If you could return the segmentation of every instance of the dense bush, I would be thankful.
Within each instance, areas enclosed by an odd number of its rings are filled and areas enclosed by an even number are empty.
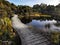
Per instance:
[[[3,17],[5,18],[1,18],[0,21],[0,39],[1,41],[0,42],[6,41],[10,42],[8,41],[12,41],[13,44],[17,42],[15,42],[13,41],[16,35],[16,34],[17,33],[13,32],[13,28],[12,27],[11,20],[7,17]]]
[[[54,45],[58,45],[60,41],[60,32],[51,32],[51,41]]]

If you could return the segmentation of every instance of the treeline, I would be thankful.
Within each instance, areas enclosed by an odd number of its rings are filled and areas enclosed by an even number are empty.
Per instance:
[[[33,6],[33,11],[39,12],[39,13],[51,15],[53,18],[58,19],[59,19],[60,15],[60,4],[56,5],[57,6],[52,5],[42,4],[38,5],[40,4],[37,4]]]
[[[44,3],[40,4],[41,5],[37,4],[33,6],[33,11],[34,11],[45,14],[55,15],[60,16],[60,4],[56,5],[57,6],[52,5],[42,4]]]
[[[19,5],[18,8],[18,13],[21,15],[31,15],[35,13],[41,14],[40,13],[42,14],[40,15],[44,15],[44,14],[52,16],[51,18],[53,18],[57,19],[58,18],[59,20],[60,16],[60,4],[56,5],[57,6],[44,4],[43,3],[39,5],[40,4],[33,5],[33,7],[25,6],[23,6]]]
[[[45,15],[50,15],[51,16],[51,18],[54,18],[57,19],[58,18],[59,19],[60,17],[59,17],[60,16],[60,4],[57,5],[55,6],[54,5],[47,5],[47,4],[43,4],[42,2],[40,5],[39,4],[33,5],[33,7],[31,7],[26,5],[18,5],[17,7],[16,5],[5,0],[0,0],[0,12],[5,12],[1,14],[0,15],[5,15],[5,16],[8,15],[9,18],[12,14],[18,14],[19,16],[25,16],[26,17],[26,16],[35,15],[36,13],[37,15],[44,15],[45,14]],[[1,10],[3,10],[1,11]],[[58,17],[56,18],[56,17]],[[28,17],[29,18],[29,17]]]

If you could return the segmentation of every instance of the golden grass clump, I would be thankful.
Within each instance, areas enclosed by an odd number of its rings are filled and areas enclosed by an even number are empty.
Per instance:
[[[4,18],[0,18],[0,40],[3,41],[8,41],[6,40],[10,41],[14,40],[14,38],[16,35],[14,31],[13,32],[14,28],[13,30],[10,18],[6,17],[2,17]]]

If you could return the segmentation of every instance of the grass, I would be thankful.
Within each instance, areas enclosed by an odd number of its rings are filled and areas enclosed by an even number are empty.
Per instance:
[[[3,40],[4,41],[9,41],[8,42],[10,41],[15,45],[16,42],[12,41],[16,39],[14,39],[16,35],[16,33],[12,31],[14,30],[12,27],[11,20],[7,17],[3,17],[5,18],[1,18],[0,21],[0,44],[2,45]],[[6,43],[7,42],[5,42],[5,43]]]

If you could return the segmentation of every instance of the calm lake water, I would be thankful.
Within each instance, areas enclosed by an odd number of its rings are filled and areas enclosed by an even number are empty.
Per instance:
[[[43,21],[39,20],[33,20],[29,23],[28,24],[33,26],[34,27],[38,29],[43,29],[45,32],[47,30],[48,31],[46,27],[45,26],[45,25],[50,24],[50,28],[47,28],[51,31],[60,31],[60,27],[55,26],[54,24],[58,22],[55,20],[41,20]]]

